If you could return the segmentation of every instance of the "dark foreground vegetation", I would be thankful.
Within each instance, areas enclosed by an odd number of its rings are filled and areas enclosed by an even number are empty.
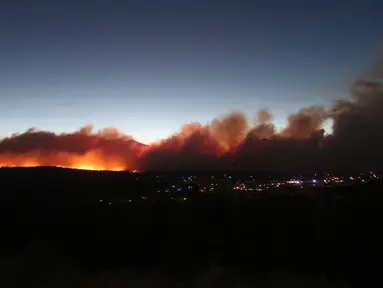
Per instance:
[[[52,169],[0,169],[1,208],[0,287],[279,287],[332,287],[369,286],[378,278],[380,262],[379,250],[381,243],[380,231],[382,183],[377,182],[349,187],[320,189],[313,195],[274,194],[266,193],[253,199],[216,195],[212,197],[191,197],[186,201],[173,201],[167,198],[160,198],[155,201],[141,201],[132,181],[133,176],[120,173],[98,173]],[[106,205],[99,203],[99,199],[105,199],[109,195],[127,195],[134,201],[116,205]]]

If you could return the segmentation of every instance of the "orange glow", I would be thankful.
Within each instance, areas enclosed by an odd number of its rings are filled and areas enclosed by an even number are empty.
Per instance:
[[[2,155],[0,153],[0,167],[26,167],[49,166],[53,166],[62,168],[66,168],[86,170],[92,170],[101,171],[105,170],[112,171],[121,171],[130,170],[123,158],[115,156],[109,156],[97,151],[89,151],[83,155],[72,153],[63,152],[53,153],[43,156],[39,152],[34,152],[17,155],[13,153]]]

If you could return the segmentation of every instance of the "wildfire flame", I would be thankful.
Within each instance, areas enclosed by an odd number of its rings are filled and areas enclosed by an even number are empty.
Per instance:
[[[13,153],[2,155],[0,153],[0,167],[27,167],[50,166],[64,168],[99,171],[122,171],[129,170],[125,162],[120,157],[106,156],[97,151],[90,151],[83,155],[72,153],[63,153],[65,152],[52,153],[49,155],[42,156],[37,152],[27,153],[18,155]]]

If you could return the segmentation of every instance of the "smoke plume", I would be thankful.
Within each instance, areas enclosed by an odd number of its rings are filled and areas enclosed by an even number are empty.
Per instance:
[[[178,132],[169,137],[151,145],[140,144],[131,137],[113,128],[106,128],[96,132],[91,125],[83,127],[72,133],[58,134],[33,128],[19,134],[14,134],[0,141],[0,166],[51,166],[103,170],[140,170],[138,171],[191,169],[206,170],[259,170],[292,171],[355,170],[381,170],[383,166],[383,72],[383,61],[378,61],[376,65],[361,75],[352,86],[350,99],[337,101],[330,107],[315,106],[302,108],[287,118],[287,125],[279,132],[272,121],[274,116],[266,109],[260,109],[252,121],[240,112],[235,112],[213,119],[209,124],[192,123],[183,125]],[[328,120],[333,120],[332,134],[326,134],[322,125]]]

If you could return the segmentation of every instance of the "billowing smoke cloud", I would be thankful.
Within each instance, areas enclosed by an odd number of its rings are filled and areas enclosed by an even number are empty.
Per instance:
[[[289,116],[288,119],[288,124],[286,128],[282,131],[282,135],[286,137],[298,139],[306,139],[308,138],[322,128],[324,122],[327,118],[327,113],[324,107],[314,106],[313,107],[303,108],[296,113]]]
[[[92,126],[85,126],[72,133],[57,134],[32,128],[21,134],[15,134],[0,141],[0,166],[31,166],[48,165],[77,168],[117,170],[172,170],[187,169],[210,170],[229,170],[308,171],[339,170],[382,170],[383,163],[383,61],[379,61],[374,67],[365,73],[353,84],[350,100],[339,100],[330,108],[315,106],[302,108],[288,117],[286,126],[279,132],[272,121],[274,116],[266,109],[260,109],[253,120],[249,120],[242,112],[234,112],[215,119],[205,125],[194,123],[183,125],[178,132],[168,138],[148,146],[138,143],[131,137],[113,128],[108,128],[94,132]],[[333,124],[332,134],[326,134],[322,125],[328,120],[332,120]]]
[[[61,134],[57,134],[32,128],[21,134],[14,134],[10,137],[3,139],[0,143],[0,166],[58,166],[62,167],[107,170],[122,170],[131,169],[137,154],[144,145],[133,140],[132,137],[126,135],[113,128],[106,128],[97,132],[93,132],[93,127],[89,125],[79,129],[73,133]]]
[[[329,139],[329,148],[332,154],[337,156],[334,164],[343,168],[356,163],[363,169],[373,168],[383,169],[383,157],[382,148],[383,140],[383,61],[378,61],[375,66],[365,72],[353,85],[351,91],[352,99],[347,101],[339,101],[332,107],[331,114],[333,121],[333,134]]]

